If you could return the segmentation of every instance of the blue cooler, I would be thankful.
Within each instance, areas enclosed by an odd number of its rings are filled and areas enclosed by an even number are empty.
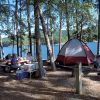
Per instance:
[[[23,70],[17,70],[16,73],[16,78],[17,80],[21,80],[24,79],[24,74]]]
[[[28,78],[28,75],[29,73],[25,71],[23,71],[24,78]]]

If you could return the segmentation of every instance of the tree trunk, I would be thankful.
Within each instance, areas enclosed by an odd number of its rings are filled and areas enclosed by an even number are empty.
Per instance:
[[[22,40],[21,35],[22,37],[22,31],[20,34],[20,55],[22,58]],[[22,9],[21,11],[21,0],[20,1],[20,32],[22,30],[21,25],[22,18],[21,13]]]
[[[51,39],[52,51],[53,57],[55,60],[54,51],[54,44],[53,33],[51,31]]]
[[[62,36],[62,10],[60,13],[60,23],[59,36],[59,52],[61,48]]]
[[[32,54],[32,44],[31,33],[30,20],[30,10],[29,6],[30,4],[30,0],[26,0],[27,12],[27,18],[28,26],[29,38],[29,50]]]
[[[100,4],[99,0],[98,1],[99,5],[98,3],[99,7],[99,11],[98,22],[98,42],[97,51],[97,55],[100,55]]]
[[[12,55],[14,52],[15,42],[15,38],[16,38],[15,34],[11,34],[13,35],[12,44],[13,44],[12,49]],[[15,29],[16,31],[16,25],[15,20],[14,22],[12,18],[12,22],[14,23],[11,24],[15,25],[13,27],[13,29],[16,33]]]
[[[50,57],[50,61],[53,71],[57,70],[56,69],[55,65],[52,51],[49,39],[46,29],[45,24],[43,17],[42,11],[41,10],[39,6],[38,4],[38,6],[40,17],[41,22],[42,26],[45,39],[48,50]]]
[[[69,26],[70,26],[69,19],[68,9],[68,5],[67,0],[65,0],[66,8],[66,20],[67,28],[65,29],[67,29],[68,41],[70,39]]]
[[[80,29],[81,29],[80,32],[80,40],[82,40],[83,28],[83,15],[81,15],[82,19],[81,18]]]
[[[52,23],[52,18],[50,18],[50,28],[51,40],[52,52],[53,56],[54,54],[54,42],[52,28],[53,30]]]
[[[2,57],[2,42],[1,33],[0,36],[0,60]]]
[[[79,32],[78,21],[78,12],[76,7],[76,35],[79,40],[80,38]]]
[[[36,43],[36,55],[39,66],[39,77],[42,78],[42,72],[43,64],[41,54],[41,49],[40,36],[39,23],[39,12],[37,6],[38,2],[35,2],[34,0],[34,13],[35,25],[35,29]]]
[[[13,42],[12,51],[12,55],[14,52],[14,40],[13,38]]]
[[[47,32],[49,35],[49,18],[47,16]],[[47,49],[47,60],[50,60],[50,57],[48,51],[48,47]]]
[[[16,0],[16,9],[15,16],[16,26],[16,30],[17,42],[17,54],[19,57],[19,40],[18,27],[18,0]]]

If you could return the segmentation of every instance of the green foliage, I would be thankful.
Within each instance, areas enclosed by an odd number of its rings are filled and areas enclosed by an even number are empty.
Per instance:
[[[97,40],[97,35],[98,31],[97,22],[99,20],[95,19],[98,17],[94,17],[94,11],[92,14],[93,9],[94,6],[92,2],[80,2],[80,0],[39,0],[41,1],[35,0],[31,0],[30,9],[31,9],[30,14],[31,15],[30,17],[31,21],[30,22],[32,32],[34,29],[34,10],[33,5],[34,5],[33,1],[36,3],[42,3],[40,4],[41,6],[43,11],[45,22],[46,28],[48,24],[48,28],[49,33],[52,31],[54,39],[54,42],[57,43],[59,42],[59,31],[58,31],[60,27],[59,28],[60,24],[59,18],[61,15],[62,12],[62,24],[63,22],[62,28],[66,30],[63,30],[62,33],[62,41],[63,43],[67,41],[67,34],[68,32],[66,31],[67,29],[68,28],[65,23],[66,23],[67,18],[69,22],[69,32],[71,37],[73,37],[77,34],[81,34],[84,41],[90,41],[90,36],[91,36],[93,40]],[[5,2],[1,3],[0,6],[0,15],[1,13],[0,20],[0,34],[8,34],[6,35],[13,34],[15,31],[15,15],[14,17],[15,11],[15,6],[12,2],[12,4],[7,4],[6,0]],[[23,40],[23,45],[25,45],[29,44],[29,39],[27,35],[23,34],[24,33],[28,33],[27,15],[26,10],[25,0],[22,0],[21,13],[22,17],[20,20],[20,15],[19,10],[20,12],[20,5],[18,8],[18,27],[21,26],[21,29],[19,30],[18,31],[21,36],[22,42]],[[13,39],[16,45],[16,39],[12,38],[4,38],[3,40],[3,44],[6,45],[8,45],[12,44]],[[41,43],[45,44],[45,40],[44,36],[41,31]],[[78,26],[78,32],[76,29],[76,25]],[[66,14],[66,9],[68,12],[67,17]],[[81,28],[81,23],[82,25],[82,31]],[[76,19],[77,19],[77,23],[76,24]],[[76,11],[77,9],[77,13],[76,15]],[[49,36],[50,38],[51,40],[51,36]],[[41,28],[41,23],[40,26]],[[3,1],[5,0],[1,0]],[[47,22],[48,19],[48,23]]]

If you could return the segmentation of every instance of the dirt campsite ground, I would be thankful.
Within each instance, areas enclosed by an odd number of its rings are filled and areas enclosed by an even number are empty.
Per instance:
[[[30,79],[28,78],[21,80],[16,80],[16,78],[15,73],[7,73],[1,72],[0,75],[0,100],[100,100],[100,76],[99,76],[95,73],[91,73],[88,75],[82,78],[83,94],[84,95],[79,95],[75,93],[75,77],[73,77],[71,76],[71,72],[69,72],[62,70],[58,70],[54,72],[50,71],[47,71],[46,75],[47,76],[42,79],[34,78]]]

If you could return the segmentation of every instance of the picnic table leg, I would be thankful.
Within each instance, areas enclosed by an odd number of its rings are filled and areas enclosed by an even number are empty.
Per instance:
[[[30,80],[31,78],[31,71],[29,72],[30,74]]]
[[[30,81],[31,79],[32,71],[28,72],[30,73]]]

